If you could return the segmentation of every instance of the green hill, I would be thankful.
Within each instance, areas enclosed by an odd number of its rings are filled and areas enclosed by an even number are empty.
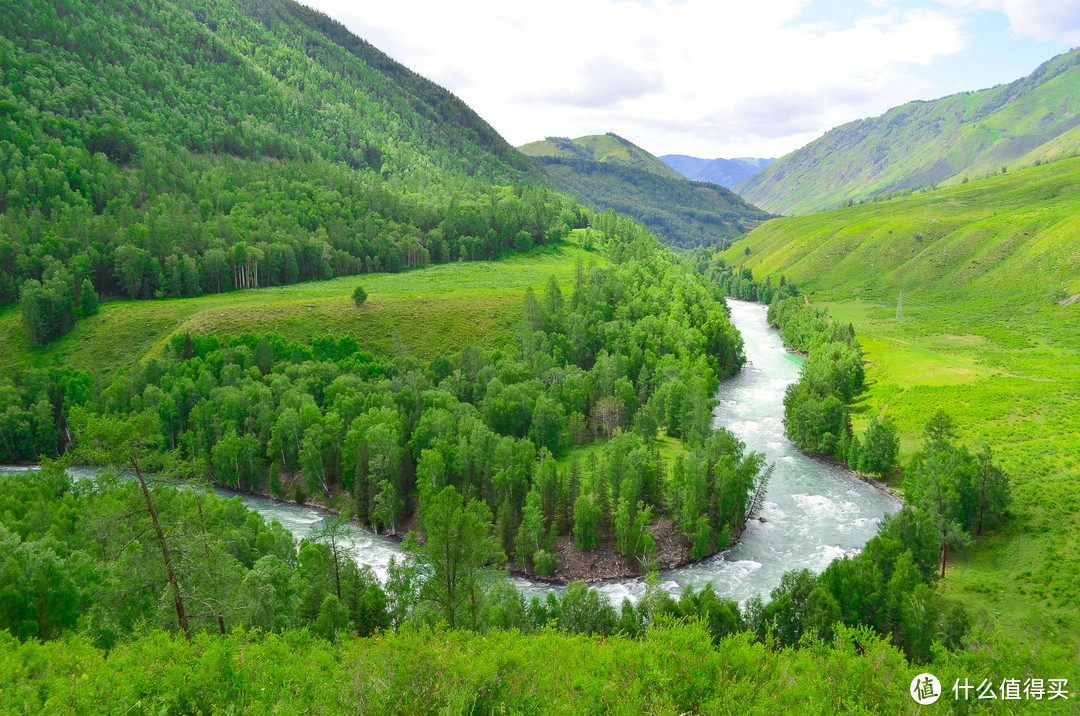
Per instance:
[[[1075,155],[1080,148],[1080,50],[1074,50],[1047,61],[1026,78],[985,90],[958,94],[927,102],[917,101],[898,106],[878,117],[855,121],[833,129],[820,138],[769,165],[737,187],[739,194],[770,212],[798,214],[834,208],[851,200],[943,183],[952,183]]]
[[[1002,535],[979,540],[944,582],[948,590],[968,603],[981,604],[1002,615],[1002,623],[1021,640],[1062,640],[1074,647],[1080,640],[1075,608],[1080,591],[1080,499],[1076,489],[1080,476],[1080,267],[1080,157],[947,188],[800,217],[775,219],[757,228],[723,255],[729,264],[750,267],[756,276],[785,277],[840,319],[852,321],[867,354],[867,384],[859,424],[884,413],[900,427],[903,451],[910,452],[920,444],[922,424],[940,406],[952,413],[967,441],[991,447],[1012,475],[1015,514]]]
[[[0,304],[15,300],[27,281],[43,281],[45,296],[32,333],[41,344],[70,328],[85,279],[102,298],[170,298],[286,284],[463,259],[489,259],[561,236],[575,222],[573,202],[539,186],[540,172],[455,96],[403,67],[329,18],[290,0],[217,2],[48,2],[34,0],[0,6],[0,63],[5,77],[0,96]]]
[[[690,181],[653,155],[614,134],[583,137],[572,141],[564,138],[551,138],[522,146],[519,150],[539,164],[549,186],[576,197],[579,201],[633,216],[649,226],[667,244],[681,247],[710,246],[741,235],[768,218],[769,214],[750,204],[729,190],[716,184]]]
[[[660,176],[675,179],[680,178],[680,174],[655,156],[625,139],[612,133],[601,135],[588,135],[571,140],[567,138],[551,137],[524,145],[517,148],[521,153],[531,157],[556,157],[564,159],[580,159],[599,162],[609,162],[640,170],[651,172]]]

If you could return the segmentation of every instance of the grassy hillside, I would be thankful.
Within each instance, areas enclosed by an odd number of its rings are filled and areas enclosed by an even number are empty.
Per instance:
[[[731,159],[719,158],[711,160],[683,155],[662,155],[659,159],[688,179],[710,182],[732,189],[748,179],[761,169],[776,160],[772,158],[739,158]]]
[[[1025,78],[986,90],[957,94],[928,102],[916,101],[892,109],[878,117],[855,121],[833,129],[820,138],[773,163],[737,187],[741,196],[771,212],[796,214],[835,208],[851,199],[944,183],[952,183],[1039,163],[1076,155],[1080,120],[1080,50],[1074,50],[1046,62]]]
[[[5,78],[0,90],[0,304],[15,301],[30,281],[40,319],[31,333],[39,345],[67,331],[74,319],[85,280],[98,296],[148,299],[192,296],[458,260],[489,259],[556,238],[573,223],[573,202],[539,186],[540,172],[456,97],[398,64],[327,17],[289,0],[194,3],[183,0],[95,3],[79,0],[61,5],[35,0],[0,6],[0,66]]]
[[[619,136],[612,133],[601,135],[588,135],[571,140],[566,138],[552,137],[518,147],[522,154],[532,157],[556,157],[564,159],[582,159],[599,162],[608,162],[650,172],[666,178],[676,179],[682,176],[657,157]]]
[[[581,202],[633,216],[648,226],[667,244],[681,247],[710,246],[738,236],[770,217],[720,185],[687,180],[654,156],[613,134],[607,134],[570,140],[553,138],[520,147],[540,165],[549,185],[558,190],[574,196]]]
[[[6,349],[0,353],[0,377],[11,377],[28,367],[61,364],[100,374],[106,382],[117,371],[158,353],[175,334],[277,332],[291,340],[304,340],[326,333],[355,335],[364,349],[380,354],[408,353],[423,358],[456,351],[470,343],[498,347],[511,345],[520,316],[521,297],[528,286],[541,288],[552,274],[568,285],[576,259],[604,263],[596,253],[584,251],[574,239],[500,261],[457,262],[394,274],[379,274],[181,299],[158,301],[114,301],[103,303],[99,314],[80,322],[72,332],[39,349],[30,345],[23,330],[20,313],[12,305],[0,313],[0,338]],[[350,295],[358,283],[368,292],[368,302],[358,310]]]
[[[1001,534],[982,540],[956,563],[945,582],[948,592],[1001,615],[1001,623],[1024,641],[1047,639],[1080,645],[1080,624],[1074,607],[1080,597],[1080,295],[1080,244],[1080,159],[1072,159],[939,190],[802,217],[770,220],[724,254],[729,263],[750,267],[757,276],[784,274],[839,318],[852,321],[867,354],[868,391],[862,401],[862,424],[872,415],[886,414],[900,427],[904,453],[918,448],[923,421],[940,406],[951,412],[970,445],[989,445],[1013,477],[1015,516]],[[899,291],[903,291],[902,318],[897,318]]]

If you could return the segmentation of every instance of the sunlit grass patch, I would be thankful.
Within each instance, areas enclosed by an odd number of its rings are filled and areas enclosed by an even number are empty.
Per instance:
[[[307,340],[321,334],[353,334],[366,351],[427,357],[453,352],[470,343],[502,348],[511,345],[525,288],[542,289],[552,274],[569,289],[576,260],[603,262],[595,252],[584,251],[574,238],[558,245],[541,248],[497,262],[459,262],[436,265],[395,274],[369,274],[277,287],[160,301],[105,301],[97,315],[79,321],[71,332],[42,348],[33,348],[25,336],[18,309],[12,306],[0,313],[0,338],[6,349],[0,352],[0,376],[11,376],[28,367],[53,364],[70,365],[108,378],[118,370],[159,353],[174,334],[230,334],[276,332],[292,340]],[[358,309],[350,297],[356,285],[363,285],[370,299]]]

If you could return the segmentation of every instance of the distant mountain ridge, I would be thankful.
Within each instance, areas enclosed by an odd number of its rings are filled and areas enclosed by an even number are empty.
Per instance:
[[[776,158],[724,158],[708,159],[676,154],[669,154],[658,157],[662,162],[687,178],[692,180],[712,182],[731,189],[749,178],[758,171],[773,162]]]
[[[711,246],[739,236],[768,219],[770,215],[745,201],[727,188],[714,183],[690,181],[655,156],[622,137],[610,133],[569,139],[554,137],[524,145],[518,149],[538,164],[552,189],[576,196],[579,201],[633,216],[649,226],[666,243],[680,247]]]
[[[771,212],[796,214],[824,210],[877,195],[942,183],[957,183],[1014,168],[1066,158],[1080,153],[1080,48],[1048,60],[1027,77],[989,89],[952,95],[931,101],[914,101],[894,108],[878,117],[854,121],[834,128],[820,138],[774,162],[736,187],[740,195]]]
[[[678,179],[681,175],[655,156],[627,140],[613,133],[608,133],[603,135],[587,135],[573,140],[561,137],[551,137],[521,146],[517,149],[526,156],[535,157],[545,156],[567,159],[574,158],[600,162],[610,162],[649,172],[672,179]]]

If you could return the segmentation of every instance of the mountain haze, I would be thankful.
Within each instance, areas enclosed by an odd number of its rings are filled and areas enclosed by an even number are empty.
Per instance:
[[[915,101],[894,108],[879,117],[859,120],[834,128],[820,138],[774,162],[735,188],[741,195],[765,209],[777,213],[804,213],[834,208],[850,200],[942,183],[953,183],[1003,171],[1071,156],[1080,151],[1080,50],[1074,50],[1047,61],[1027,77],[986,90],[956,94],[932,101]]]
[[[711,245],[739,236],[769,218],[769,214],[750,204],[726,188],[712,183],[690,181],[653,155],[623,138],[610,134],[581,137],[573,140],[551,137],[519,147],[521,152],[531,157],[541,168],[548,184],[558,190],[575,196],[579,201],[633,216],[647,225],[669,244],[684,247]]]
[[[751,177],[758,171],[775,160],[775,158],[738,158],[730,159],[718,158],[712,160],[684,155],[670,154],[659,156],[660,160],[684,176],[692,180],[712,182],[731,189]]]

